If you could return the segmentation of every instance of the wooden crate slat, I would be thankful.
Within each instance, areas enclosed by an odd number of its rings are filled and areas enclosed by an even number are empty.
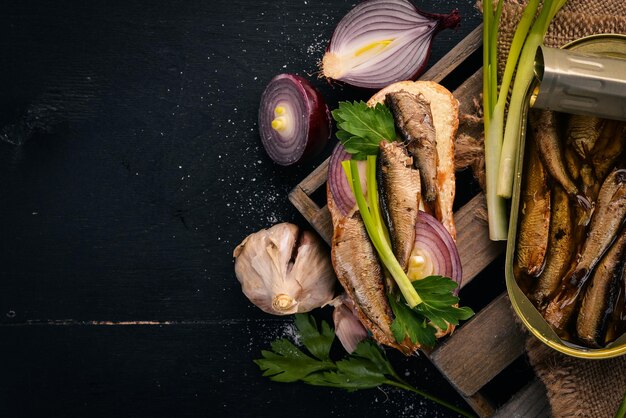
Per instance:
[[[442,80],[461,64],[475,51],[482,45],[482,31],[483,25],[481,24],[469,34],[426,72],[418,79],[423,80],[429,80],[439,82]]]
[[[495,412],[494,418],[547,418],[551,416],[551,411],[546,392],[545,386],[539,380],[535,379],[516,394],[502,407]]]
[[[487,222],[477,218],[477,212],[485,210],[485,200],[484,196],[481,192],[455,213],[455,222],[457,229],[457,247],[459,251],[463,273],[462,287],[466,285],[499,255],[504,251],[505,247],[502,242],[494,242],[489,239],[488,228]]]
[[[460,85],[452,94],[459,100],[459,111],[460,115],[465,114],[473,114],[475,109],[474,99],[479,100],[482,92],[482,67]]]
[[[481,418],[492,417],[495,411],[495,408],[491,402],[480,392],[478,392],[470,396],[464,396],[462,395],[464,399]]]
[[[325,184],[327,179],[328,167],[330,158],[327,158],[302,181],[298,185],[306,195],[310,195],[316,191],[320,187]]]
[[[430,354],[430,358],[433,363],[463,395],[469,396],[475,393],[524,352],[524,335],[515,322],[513,313],[507,294],[503,293],[495,299],[472,319],[443,342]]]

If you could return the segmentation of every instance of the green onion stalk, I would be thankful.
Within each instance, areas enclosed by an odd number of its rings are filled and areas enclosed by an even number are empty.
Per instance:
[[[534,60],[537,49],[542,43],[551,21],[567,0],[545,0],[540,13],[523,43],[522,35],[517,39],[519,28],[516,32],[512,47],[518,49],[522,47],[512,92],[505,126],[497,180],[497,195],[506,198],[511,198],[520,141],[520,131],[522,110],[534,76]],[[508,89],[508,83],[505,90],[503,81],[503,86],[500,91],[500,96],[494,112],[494,117],[504,120],[504,111]],[[528,9],[535,0],[530,1],[520,24],[528,25],[535,13],[525,14]],[[490,135],[502,135],[501,132],[491,132]],[[512,76],[514,64],[510,70],[510,76]],[[509,69],[509,61],[506,68]]]
[[[347,171],[347,164],[342,165],[351,184],[356,200],[357,205],[362,219],[372,243],[380,256],[382,262],[389,271],[397,284],[408,305],[411,309],[423,302],[413,286],[410,280],[397,260],[390,245],[387,233],[383,223],[378,202],[378,194],[376,180],[376,164],[377,156],[373,155],[368,155],[366,173],[368,200],[365,199],[361,185],[357,161],[351,159],[349,165],[350,172]]]
[[[500,0],[495,15],[490,1],[483,3],[483,100],[484,122],[486,181],[486,195],[489,225],[489,235],[491,240],[505,240],[507,236],[508,222],[505,200],[497,195],[496,191],[497,185],[497,171],[501,153],[502,143],[501,136],[490,135],[493,130],[498,130],[498,126],[492,126],[492,121],[497,91],[497,33],[498,23],[502,7],[502,0]]]

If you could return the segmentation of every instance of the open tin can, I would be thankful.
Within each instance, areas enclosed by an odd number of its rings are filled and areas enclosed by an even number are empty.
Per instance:
[[[514,310],[525,326],[539,339],[547,345],[558,351],[571,356],[589,359],[604,359],[626,354],[626,334],[623,334],[603,348],[589,348],[578,345],[560,338],[535,307],[519,286],[515,276],[513,267],[517,241],[518,219],[520,211],[520,202],[524,160],[527,118],[530,105],[536,98],[538,90],[535,85],[529,91],[527,103],[523,111],[520,135],[520,152],[516,167],[516,173],[511,204],[511,213],[507,244],[505,272],[507,291]],[[626,35],[606,34],[608,35],[596,35],[580,39],[566,45],[562,48],[578,52],[626,59]],[[626,96],[622,101],[626,105]],[[626,73],[621,76],[626,78]]]

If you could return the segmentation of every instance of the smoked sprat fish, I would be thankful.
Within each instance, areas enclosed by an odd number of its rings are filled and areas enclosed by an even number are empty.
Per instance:
[[[529,144],[527,166],[523,169],[526,173],[522,190],[521,203],[521,218],[519,228],[519,235],[515,260],[521,272],[530,276],[537,276],[543,268],[548,244],[550,217],[551,195],[548,183],[548,175],[541,162],[535,146],[532,142]]]
[[[539,152],[547,170],[553,179],[559,183],[565,190],[571,198],[575,199],[579,205],[588,210],[591,208],[590,202],[580,191],[566,170],[563,157],[563,153],[557,130],[557,124],[555,112],[542,110],[544,111],[537,112],[529,112],[529,123]]]
[[[365,226],[358,213],[350,217],[343,217],[336,226],[334,231],[331,258],[337,277],[341,284],[355,304],[356,310],[360,318],[378,341],[387,345],[395,346],[395,340],[390,328],[392,321],[392,312],[387,300],[384,286],[382,269],[373,246],[369,240]]]
[[[380,204],[382,213],[388,228],[392,246],[395,255],[403,269],[406,271],[410,255],[415,243],[415,229],[418,213],[420,197],[420,182],[419,171],[412,167],[412,159],[400,143],[382,141],[380,145],[380,153],[377,177],[380,187]]]
[[[538,309],[543,309],[546,303],[558,288],[562,278],[569,268],[573,258],[576,248],[576,243],[574,237],[573,212],[569,202],[568,196],[560,186],[556,185],[553,191],[552,197],[551,219],[549,229],[548,247],[550,250],[547,255],[544,269],[538,277],[534,288],[529,297]]]
[[[626,144],[626,124],[623,122],[611,120],[607,121],[593,150],[591,161],[598,179],[604,179],[611,169],[622,155]]]
[[[571,115],[568,122],[566,136],[566,143],[571,146],[581,158],[585,159],[589,158],[602,130],[605,120],[594,116]]]
[[[409,152],[414,158],[415,167],[419,169],[422,182],[422,195],[425,201],[432,202],[437,198],[437,171],[438,159],[436,135],[429,102],[421,95],[416,95],[403,91],[388,93],[385,98],[385,103],[391,110],[396,125],[402,138],[406,144]]]
[[[585,293],[577,319],[576,328],[578,338],[591,346],[599,347],[603,345],[605,332],[610,318],[615,310],[622,278],[624,273],[624,265],[626,261],[626,234],[622,233],[614,243],[600,262],[595,270]]]
[[[579,297],[593,269],[614,240],[623,223],[626,216],[626,169],[615,169],[604,182],[599,193],[596,208],[592,217],[587,236],[575,267],[565,275],[557,295],[546,308],[544,318],[558,331],[563,332],[569,321],[579,301]]]

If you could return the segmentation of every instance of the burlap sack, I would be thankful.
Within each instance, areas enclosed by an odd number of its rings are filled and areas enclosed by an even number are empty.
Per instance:
[[[538,376],[545,385],[554,417],[613,417],[626,390],[626,356],[608,360],[585,360],[577,359],[560,354],[546,346],[538,340],[529,335],[527,345],[528,357]],[[619,33],[626,34],[626,0],[569,0],[553,21],[545,37],[546,46],[559,47],[576,39],[589,35],[605,33]],[[505,0],[500,27],[501,34],[498,42],[499,74],[503,72],[507,53],[516,27],[526,1]]]

